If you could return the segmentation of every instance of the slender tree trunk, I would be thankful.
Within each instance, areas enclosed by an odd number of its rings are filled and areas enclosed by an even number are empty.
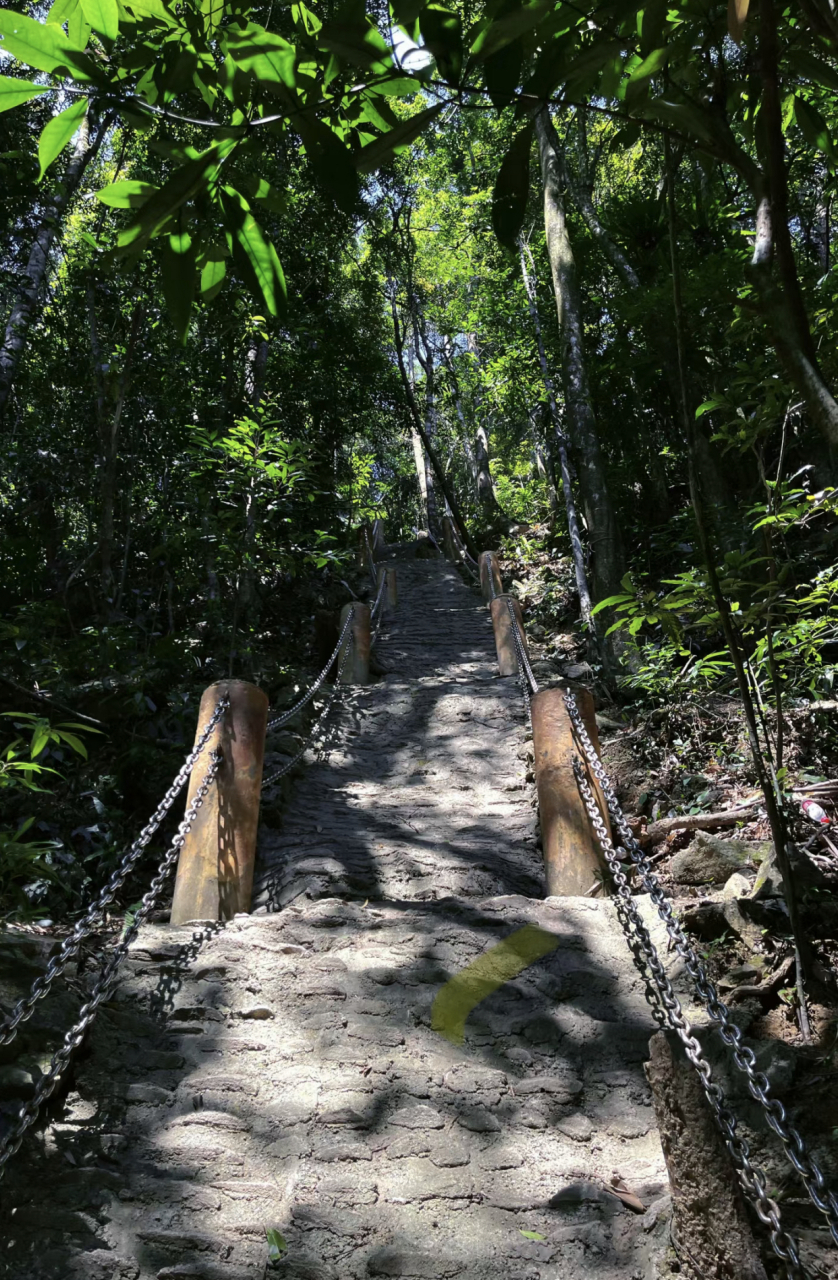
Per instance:
[[[11,391],[32,322],[37,313],[48,268],[51,249],[67,208],[89,164],[95,157],[111,122],[110,116],[99,124],[91,123],[89,115],[81,125],[76,143],[61,182],[57,184],[34,238],[24,275],[25,283],[10,313],[0,354],[0,423],[4,419]]]
[[[420,527],[429,528],[428,494],[427,485],[428,464],[423,446],[421,437],[416,429],[411,428],[411,438],[419,492],[419,503]]]
[[[476,489],[478,501],[483,509],[488,526],[508,528],[509,522],[498,501],[490,469],[490,437],[488,423],[488,417],[480,390],[480,369],[481,361],[478,335],[472,332],[468,334],[467,345],[475,365],[475,390],[474,399],[475,429],[474,450]]]
[[[726,643],[735,670],[754,767],[763,795],[794,942],[800,1000],[801,1029],[804,1040],[809,1038],[808,1016],[803,985],[810,959],[808,944],[803,933],[789,853],[790,845],[786,821],[778,801],[776,776],[770,777],[759,741],[756,712],[740,645],[733,625],[729,604],[723,593],[716,568],[716,561],[705,518],[699,483],[690,448],[688,453],[690,492],[701,551]],[[665,137],[667,198],[676,343],[681,389],[681,403],[686,439],[692,444],[694,415],[690,406],[685,370],[683,309],[681,300],[676,228],[675,167],[672,163],[670,141]]]
[[[96,415],[100,446],[98,554],[101,596],[104,601],[112,601],[114,588],[113,561],[115,546],[114,510],[116,500],[120,429],[125,402],[132,376],[135,353],[144,314],[142,304],[138,302],[134,308],[123,370],[117,382],[113,410],[109,411],[106,404],[103,357],[99,341],[95,301],[95,284],[90,280],[87,290],[87,303],[91,351],[93,359]]]
[[[461,441],[468,465],[476,485],[477,481],[477,462],[470,442],[468,428],[462,402],[462,398],[454,364],[452,346],[450,338],[446,336],[443,347],[443,359],[450,377],[452,397],[461,433]]]
[[[422,421],[415,395],[405,366],[404,353],[405,337],[399,319],[395,296],[391,291],[391,310],[394,332],[394,343],[402,382],[415,430],[420,437],[427,453],[435,476],[445,497],[453,517],[459,529],[463,541],[470,555],[476,560],[480,552],[472,538],[455,495]]]
[[[556,447],[560,463],[564,501],[576,584],[580,600],[580,611],[585,624],[592,628],[592,604],[586,570],[584,552],[571,479],[567,444],[561,425],[553,380],[546,353],[537,301],[537,289],[533,262],[528,249],[521,240],[519,246],[522,271],[529,311],[535,332],[543,383],[548,401]]]
[[[574,259],[568,232],[562,195],[557,136],[547,109],[542,107],[535,120],[541,164],[544,199],[545,227],[563,349],[563,374],[565,411],[570,437],[577,455],[577,469],[591,545],[594,595],[600,600],[619,592],[623,566],[623,557],[615,513],[609,491],[586,370],[581,309]]]
[[[838,404],[823,378],[818,361],[799,280],[789,224],[788,199],[788,177],[782,121],[781,89],[779,84],[776,15],[773,0],[759,0],[759,59],[762,84],[762,128],[758,133],[763,142],[763,171],[753,184],[757,206],[754,251],[751,262],[751,275],[759,295],[778,355],[789,377],[804,399],[808,412],[831,446],[838,446]]]
[[[248,482],[244,500],[244,560],[239,582],[240,603],[239,608],[240,615],[250,621],[259,602],[256,586],[255,553],[257,534],[257,477],[254,469]],[[251,416],[256,414],[263,399],[268,357],[268,343],[266,339],[254,337],[250,342],[246,358],[244,381],[244,397]]]

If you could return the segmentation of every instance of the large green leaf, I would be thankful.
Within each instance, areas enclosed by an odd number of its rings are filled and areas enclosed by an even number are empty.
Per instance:
[[[659,98],[645,102],[641,108],[636,108],[636,114],[651,116],[669,125],[689,137],[691,136],[705,142],[717,141],[711,114],[693,103],[678,103]]]
[[[185,232],[176,232],[165,237],[162,255],[162,272],[161,281],[168,311],[176,330],[180,344],[185,346],[188,334],[189,318],[194,297],[196,278],[196,252],[190,236]]]
[[[492,54],[485,62],[484,73],[487,89],[491,100],[496,109],[501,110],[513,100],[518,86],[523,62],[523,42],[518,39]]]
[[[115,41],[119,32],[119,12],[116,0],[80,0],[85,17],[91,28],[111,41]]]
[[[267,31],[256,23],[249,22],[244,28],[231,27],[225,32],[224,39],[228,54],[235,66],[242,71],[253,75],[258,81],[269,89],[273,86],[281,85],[293,90],[296,85],[295,65],[297,53],[296,47],[282,37]]]
[[[659,47],[651,52],[633,71],[625,87],[625,96],[627,101],[632,102],[644,91],[648,88],[648,83],[652,76],[658,73],[667,63],[670,51],[667,47]]]
[[[121,209],[132,209],[141,207],[159,188],[152,184],[135,180],[124,180],[109,185],[99,190],[96,194],[99,201],[109,207]]]
[[[37,22],[25,16],[0,8],[0,36],[3,50],[29,66],[50,73],[66,68],[77,80],[101,79],[91,59],[85,55],[83,47],[74,46],[59,24]]]
[[[77,131],[85,116],[88,108],[87,98],[79,97],[67,108],[49,121],[40,134],[38,148],[40,167],[39,182],[49,167],[61,152]]]
[[[160,0],[121,0],[122,6],[135,16],[138,21],[145,21],[170,27],[174,27],[179,25],[177,20]]]
[[[274,317],[285,311],[287,302],[287,290],[284,274],[273,244],[267,240],[240,193],[227,185],[223,205],[226,217],[228,244],[239,267],[262,294],[269,314]]]
[[[64,22],[68,21],[78,6],[79,0],[55,0],[48,12],[46,18],[46,23],[62,25]]]
[[[514,41],[537,25],[555,9],[554,0],[534,0],[534,3],[523,5],[515,11],[490,21],[478,34],[471,47],[471,55],[481,62]]]
[[[832,163],[835,158],[835,150],[827,124],[823,117],[811,104],[796,96],[794,102],[794,113],[796,122],[807,141],[825,154]]]
[[[0,75],[0,112],[6,111],[23,103],[36,96],[50,91],[50,86],[39,86],[26,81]]]
[[[359,172],[366,173],[372,172],[394,155],[412,143],[443,108],[444,104],[437,104],[431,108],[427,108],[399,124],[396,128],[362,148],[356,155],[355,163]]]
[[[227,247],[222,247],[214,244],[205,246],[202,253],[200,284],[200,291],[202,299],[208,303],[213,300],[223,286],[226,276],[226,258],[229,254]]]
[[[533,127],[530,122],[518,133],[502,162],[495,184],[492,201],[492,224],[499,241],[508,248],[513,249],[525,217],[530,185],[530,155]]]
[[[463,60],[463,42],[461,20],[456,12],[436,3],[432,3],[425,7],[419,17],[420,30],[426,48],[434,57],[440,73],[450,84],[458,85],[461,79]]]
[[[337,21],[326,23],[317,36],[317,43],[336,55],[342,60],[382,74],[393,66],[390,49],[377,29],[367,18],[357,22]]]
[[[180,166],[156,193],[143,203],[137,219],[120,233],[117,243],[119,249],[141,249],[161,230],[166,222],[182,205],[199,191],[206,188],[211,178],[217,171],[225,150],[229,150],[231,144],[218,143],[196,158]]]
[[[793,69],[805,78],[834,91],[838,90],[838,71],[832,66],[804,50],[792,50],[789,54],[789,62]]]

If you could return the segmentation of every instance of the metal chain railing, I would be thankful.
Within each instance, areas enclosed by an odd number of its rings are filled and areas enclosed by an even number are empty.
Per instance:
[[[219,701],[206,727],[190,753],[152,816],[128,850],[95,901],[62,944],[57,954],[50,962],[44,974],[35,980],[28,995],[17,1002],[12,1012],[0,1024],[0,1046],[13,1042],[20,1025],[31,1017],[37,1003],[49,993],[53,984],[77,957],[83,944],[97,926],[102,914],[115,898],[182,790],[221,716],[230,704],[226,697]]]
[[[767,1193],[765,1173],[751,1162],[749,1144],[736,1133],[736,1119],[726,1104],[723,1089],[713,1081],[710,1065],[704,1056],[702,1047],[685,1016],[637,906],[633,892],[609,836],[593,791],[585,778],[579,760],[574,760],[574,771],[587,811],[609,867],[623,908],[623,922],[629,924],[650,973],[666,1019],[683,1043],[686,1055],[698,1074],[704,1091],[723,1136],[744,1192],[762,1222],[769,1228],[772,1247],[776,1255],[784,1262],[787,1280],[808,1276],[800,1262],[797,1240],[782,1228],[779,1206]]]
[[[452,518],[451,523],[452,535],[455,547],[459,553],[461,562],[468,572],[475,578],[479,580],[479,565],[473,558],[468,551],[463,542],[457,525]]]
[[[833,1240],[838,1246],[838,1200],[827,1186],[822,1172],[808,1153],[800,1135],[788,1122],[785,1109],[778,1099],[770,1097],[770,1084],[765,1074],[755,1069],[756,1059],[753,1051],[742,1043],[742,1031],[732,1018],[673,911],[672,906],[650,864],[628,825],[606,771],[595,750],[572,694],[566,692],[565,699],[569,715],[583,747],[588,764],[602,789],[612,819],[630,859],[638,871],[642,885],[652,900],[678,954],[683,961],[698,995],[714,1022],[725,1045],[731,1049],[734,1064],[745,1076],[750,1094],[763,1108],[768,1124],[781,1140],[787,1157],[803,1183],[812,1202],[826,1218]]]
[[[511,598],[507,598],[506,602],[510,618],[511,629],[515,648],[518,667],[518,676],[525,708],[527,720],[532,731],[531,694],[539,693],[539,687],[531,668],[516,614]]]
[[[103,1001],[107,999],[115,984],[119,968],[139,930],[159,902],[192,824],[218,772],[222,758],[220,750],[213,752],[211,763],[188,808],[169,849],[159,865],[158,871],[131,922],[103,968],[75,1024],[66,1035],[62,1046],[53,1057],[48,1071],[38,1082],[33,1097],[21,1107],[16,1121],[0,1143],[0,1178],[4,1173],[7,1162],[18,1150],[28,1129],[35,1123],[43,1106],[53,1094],[72,1054],[81,1044]]]
[[[339,655],[352,622],[353,610],[350,610],[345,621],[337,643],[328,660],[321,671],[305,694],[289,709],[268,722],[266,728],[266,734],[282,727],[292,719],[314,698],[326,679],[329,671]]]
[[[314,740],[329,714],[341,683],[341,678],[347,662],[352,652],[351,640],[346,646],[340,662],[334,685],[325,699],[323,707],[314,721],[306,738],[294,757],[268,776],[263,779],[262,786],[264,788],[277,782],[292,770],[302,759]],[[347,623],[351,622],[353,611],[349,612]]]

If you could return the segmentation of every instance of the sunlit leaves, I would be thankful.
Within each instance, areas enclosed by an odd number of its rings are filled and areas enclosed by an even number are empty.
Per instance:
[[[398,125],[388,133],[363,147],[356,157],[355,162],[359,172],[366,173],[372,172],[396,154],[410,145],[439,114],[444,107],[441,103],[417,113]]]
[[[110,207],[119,209],[140,208],[159,188],[152,184],[136,180],[124,180],[109,185],[99,190],[96,194],[99,201]]]
[[[419,16],[419,25],[426,49],[434,56],[441,75],[452,84],[460,84],[463,62],[463,43],[461,22],[458,13],[432,2],[424,8]]]
[[[41,23],[22,15],[6,10],[0,10],[0,48],[30,67],[47,72],[53,72],[67,68],[77,79],[86,80],[93,78],[93,62],[84,54],[83,46],[77,47],[64,32],[62,27],[55,23]]]
[[[119,14],[117,0],[79,0],[85,17],[92,29],[111,41],[115,41],[119,32]]]
[[[234,188],[225,186],[223,198],[228,245],[239,268],[264,299],[269,314],[274,318],[285,311],[287,303],[287,289],[284,274],[276,251],[272,243],[266,239],[260,227],[253,216],[246,199]]]
[[[797,124],[807,141],[827,156],[832,165],[835,161],[835,148],[826,121],[817,109],[797,95],[794,100],[794,116]]]
[[[0,75],[0,112],[9,110],[37,96],[49,91],[49,86],[39,86],[26,81]]]
[[[165,236],[162,254],[162,285],[167,308],[181,345],[185,345],[188,332],[189,317],[194,296],[196,279],[196,251],[189,232],[179,231]]]
[[[42,131],[39,139],[38,152],[40,167],[39,180],[43,178],[46,171],[77,131],[85,117],[88,107],[87,99],[83,97],[77,99],[67,108],[49,121]]]
[[[270,90],[279,84],[293,90],[296,86],[295,64],[297,48],[283,37],[268,32],[256,23],[249,22],[246,26],[229,28],[225,34],[225,46],[234,64],[242,71],[252,74],[260,83]]]

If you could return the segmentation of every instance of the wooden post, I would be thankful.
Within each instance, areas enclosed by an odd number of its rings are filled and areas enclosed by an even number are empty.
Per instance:
[[[494,597],[490,605],[500,677],[516,676],[518,672],[518,657],[509,610],[508,602],[510,602],[517,618],[521,638],[525,652],[528,650],[524,633],[522,613],[518,601],[506,594]]]
[[[214,785],[209,791],[185,841],[179,857],[171,919],[174,926],[193,920],[225,920],[250,911],[269,698],[255,685],[240,680],[225,680],[208,687],[201,700],[196,737],[200,736],[222,696],[227,695],[231,704],[215,729],[190,778],[187,808],[206,772],[211,752],[219,747],[224,756]]]
[[[443,543],[447,558],[452,561],[458,561],[460,558],[455,545],[452,520],[450,516],[446,515],[442,521]]]
[[[384,537],[384,523],[382,519],[377,518],[372,522],[371,541],[373,555],[379,551],[383,550],[386,545]]]
[[[378,588],[380,589],[382,578],[387,578],[382,603],[382,607],[384,611],[384,616],[389,617],[396,611],[398,601],[396,568],[392,567],[379,566],[377,577]]]
[[[561,689],[551,688],[535,694],[531,700],[535,767],[546,883],[548,896],[585,896],[599,880],[606,867],[573,773],[573,758],[579,756],[585,766],[585,756],[567,711]],[[599,748],[592,696],[586,689],[576,693],[577,702],[586,728],[598,754]],[[593,777],[586,767],[586,775],[598,798],[602,815],[608,815],[604,800]]]
[[[480,580],[483,598],[488,602],[502,593],[502,582],[496,553],[491,551],[480,552],[479,561]]]
[[[339,671],[347,646],[352,646],[352,651],[344,667],[341,682],[362,685],[370,684],[369,671],[371,632],[370,605],[364,603],[356,602],[345,606],[341,612],[339,631],[342,631],[350,610],[354,607],[354,615],[350,629],[338,658]]]

